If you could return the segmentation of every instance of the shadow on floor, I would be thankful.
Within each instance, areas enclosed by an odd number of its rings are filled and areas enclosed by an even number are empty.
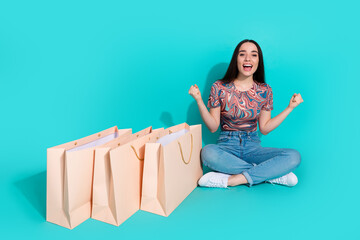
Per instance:
[[[187,122],[189,125],[202,124],[202,138],[204,145],[216,143],[216,141],[220,132],[220,125],[216,133],[211,133],[204,123],[202,119],[196,102],[192,101],[188,108],[187,117]],[[212,67],[208,73],[205,81],[204,88],[200,91],[204,104],[207,106],[211,88],[214,82],[222,78],[224,75],[229,64],[221,62],[217,64]]]
[[[45,220],[46,218],[46,171],[44,171],[39,173],[21,180],[14,183],[14,184],[17,188],[29,202],[39,213]]]
[[[173,118],[170,112],[165,111],[161,113],[160,120],[163,122],[164,126],[165,129],[170,127],[176,125],[173,120]]]

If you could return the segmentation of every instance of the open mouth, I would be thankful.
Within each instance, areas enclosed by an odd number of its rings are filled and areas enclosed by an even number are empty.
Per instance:
[[[251,70],[253,66],[250,64],[243,64],[243,67],[245,71],[251,71]]]

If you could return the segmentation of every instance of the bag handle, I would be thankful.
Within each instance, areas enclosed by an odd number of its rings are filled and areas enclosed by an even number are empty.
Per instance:
[[[178,140],[178,143],[180,149],[182,160],[185,164],[189,164],[190,163],[193,149],[193,136],[190,132],[191,138],[191,149],[190,153],[189,160],[186,162],[184,158],[182,149],[181,144]]]
[[[148,137],[148,138],[147,142],[152,141],[150,140],[155,139],[155,136],[156,136],[157,141],[159,138],[159,136],[158,135],[154,135],[152,134],[155,133],[158,131],[162,131],[160,128],[160,130],[158,129],[156,130],[154,131],[156,132],[151,133],[148,135],[152,135],[154,136]],[[131,146],[131,147],[133,150],[135,154],[139,161],[143,161],[144,159],[145,158],[140,158],[136,151],[135,147],[132,145]]]
[[[145,158],[140,158],[136,151],[135,147],[133,145],[132,144],[131,147],[133,150],[135,154],[139,161],[143,161],[144,159]]]

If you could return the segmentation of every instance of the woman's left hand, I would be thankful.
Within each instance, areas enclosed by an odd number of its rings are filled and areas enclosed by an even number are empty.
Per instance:
[[[299,104],[303,102],[303,100],[300,93],[296,94],[297,93],[293,94],[293,95],[291,99],[288,107],[292,109],[293,109],[299,105]]]

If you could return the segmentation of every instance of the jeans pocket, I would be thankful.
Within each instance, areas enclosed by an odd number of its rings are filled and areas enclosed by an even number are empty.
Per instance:
[[[261,141],[259,137],[260,136],[255,135],[257,136],[251,136],[251,141],[256,143],[260,143]]]
[[[220,135],[217,141],[217,143],[221,143],[228,142],[230,138],[229,136],[223,135],[224,136]]]

